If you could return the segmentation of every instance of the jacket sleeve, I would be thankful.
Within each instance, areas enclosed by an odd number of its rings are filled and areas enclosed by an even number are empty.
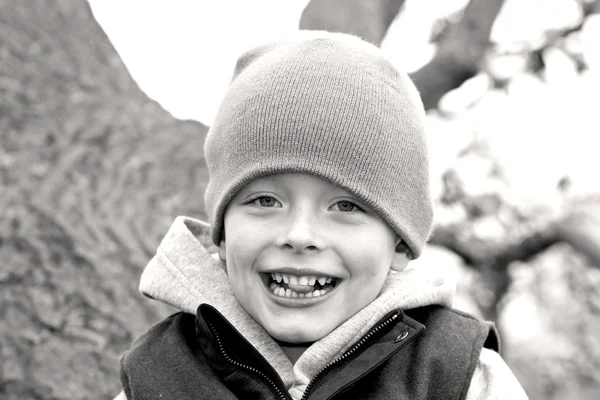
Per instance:
[[[508,366],[498,353],[483,347],[467,393],[466,400],[485,400],[494,399],[527,400],[528,398],[524,390]]]
[[[126,393],[125,395],[124,391],[122,391],[112,400],[127,400]]]

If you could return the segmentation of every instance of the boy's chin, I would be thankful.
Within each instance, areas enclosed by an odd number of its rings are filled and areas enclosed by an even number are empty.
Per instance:
[[[296,344],[313,343],[327,335],[331,330],[324,332],[321,330],[316,329],[310,330],[305,328],[291,329],[283,329],[277,328],[275,329],[267,329],[268,334],[278,341],[287,343],[292,344]]]

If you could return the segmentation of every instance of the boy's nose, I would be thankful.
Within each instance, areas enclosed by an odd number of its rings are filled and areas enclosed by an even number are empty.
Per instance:
[[[317,251],[322,249],[322,244],[318,234],[317,221],[306,215],[296,215],[287,223],[280,240],[280,245],[282,248],[292,250],[296,252],[311,251]]]

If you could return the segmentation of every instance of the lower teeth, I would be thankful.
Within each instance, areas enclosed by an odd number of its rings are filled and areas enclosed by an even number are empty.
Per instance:
[[[273,282],[270,286],[271,291],[276,295],[280,297],[286,297],[290,298],[297,297],[301,298],[306,297],[318,297],[323,295],[327,293],[330,289],[326,288],[320,290],[318,289],[312,291],[308,293],[299,293],[295,291],[288,288],[286,289],[280,286]]]

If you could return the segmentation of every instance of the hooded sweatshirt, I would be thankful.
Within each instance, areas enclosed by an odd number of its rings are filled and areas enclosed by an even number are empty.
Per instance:
[[[410,268],[401,272],[390,272],[378,297],[372,302],[327,335],[307,348],[294,365],[273,338],[249,315],[237,300],[229,284],[224,263],[211,251],[210,232],[208,224],[188,217],[178,217],[160,244],[156,253],[143,272],[139,290],[146,296],[168,304],[186,313],[195,315],[200,304],[207,304],[214,307],[246,338],[278,373],[293,399],[300,399],[312,378],[326,365],[343,354],[358,341],[379,321],[390,312],[397,309],[405,310],[432,305],[452,306],[455,289],[455,283],[449,275],[441,275],[426,268]],[[468,400],[497,398],[526,399],[525,393],[508,367],[496,352],[483,347],[467,395]],[[123,391],[116,399],[126,399]]]

